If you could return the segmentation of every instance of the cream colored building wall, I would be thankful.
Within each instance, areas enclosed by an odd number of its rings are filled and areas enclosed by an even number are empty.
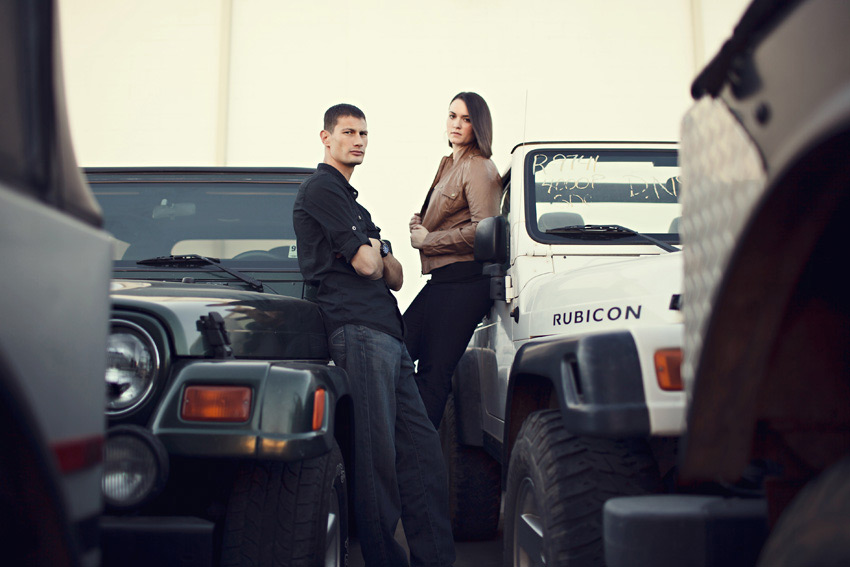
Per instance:
[[[205,164],[214,162],[217,131],[218,85],[221,66],[219,51],[222,17],[219,5],[208,0],[116,0],[60,0],[60,16],[62,21],[63,49],[70,120],[78,159],[82,165],[118,165],[151,164],[166,165]]]
[[[448,152],[444,128],[449,99],[461,90],[475,90],[488,101],[494,118],[494,158],[501,171],[508,164],[511,147],[524,140],[677,139],[680,118],[690,103],[689,86],[695,74],[729,34],[746,5],[744,0],[435,0],[420,2],[365,0],[355,3],[327,0],[315,3],[286,0],[60,0],[69,113],[78,159],[82,165],[248,165],[313,166],[323,158],[318,136],[324,109],[340,101],[361,106],[368,118],[370,142],[365,161],[351,180],[405,267],[407,284],[397,297],[404,308],[422,284],[416,254],[407,244],[407,220],[420,206],[441,156]]]

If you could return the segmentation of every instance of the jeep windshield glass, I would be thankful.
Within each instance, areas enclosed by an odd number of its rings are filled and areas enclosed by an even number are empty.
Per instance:
[[[556,244],[647,244],[645,236],[669,244],[678,243],[678,226],[681,209],[679,202],[680,184],[677,156],[673,149],[599,150],[565,150],[543,150],[531,153],[527,158],[528,178],[532,180],[528,187],[528,228],[531,235],[541,242]],[[567,227],[584,227],[589,225],[595,227],[628,226],[630,231],[620,233],[621,238],[597,238],[604,231],[552,230]],[[607,230],[609,237],[615,233]]]
[[[93,191],[103,210],[106,228],[114,237],[114,259],[116,268],[139,268],[138,261],[158,257],[194,255],[221,259],[221,264],[241,269],[297,269],[296,241],[292,223],[292,209],[298,183],[147,181],[142,176],[138,182],[115,182],[90,180]]]

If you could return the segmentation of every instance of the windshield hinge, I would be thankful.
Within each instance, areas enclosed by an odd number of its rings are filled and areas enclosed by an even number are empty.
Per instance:
[[[517,297],[515,290],[513,286],[512,277],[510,276],[505,276],[505,301],[510,302]]]
[[[230,339],[225,327],[224,318],[217,312],[209,312],[208,316],[201,316],[197,322],[197,328],[203,336],[208,346],[212,348],[213,352],[212,358],[225,359],[234,358]]]

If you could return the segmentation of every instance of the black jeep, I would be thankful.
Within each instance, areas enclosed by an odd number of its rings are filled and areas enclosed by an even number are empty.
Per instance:
[[[305,284],[299,272],[291,210],[298,186],[312,170],[252,168],[130,169],[87,169],[89,183],[104,212],[105,228],[114,236],[114,278],[111,289],[112,315],[106,376],[108,428],[103,486],[108,515],[103,521],[105,565],[345,565],[348,551],[348,514],[344,455],[350,454],[351,410],[345,372],[329,364],[325,332],[318,308],[305,298]]]

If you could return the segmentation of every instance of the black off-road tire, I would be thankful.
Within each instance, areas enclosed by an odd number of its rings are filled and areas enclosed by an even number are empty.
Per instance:
[[[758,566],[763,567],[834,567],[850,565],[850,457],[846,457],[824,471],[819,477],[808,483],[783,512],[771,533],[760,555]]]
[[[221,567],[312,567],[330,565],[345,567],[348,563],[348,523],[346,474],[340,450],[335,442],[333,449],[325,455],[300,462],[254,461],[244,463],[237,473],[229,500],[224,529],[221,557]]]
[[[560,413],[557,409],[533,412],[523,424],[511,456],[508,475],[504,530],[505,566],[534,565],[583,566],[604,565],[602,534],[602,509],[605,501],[614,496],[638,495],[656,492],[660,489],[658,469],[645,440],[613,440],[570,435],[563,427]]]
[[[501,481],[499,464],[480,447],[461,445],[458,441],[456,415],[453,394],[448,399],[439,430],[442,449],[448,475],[450,514],[454,539],[460,541],[469,541],[493,539],[497,534],[501,500]]]

